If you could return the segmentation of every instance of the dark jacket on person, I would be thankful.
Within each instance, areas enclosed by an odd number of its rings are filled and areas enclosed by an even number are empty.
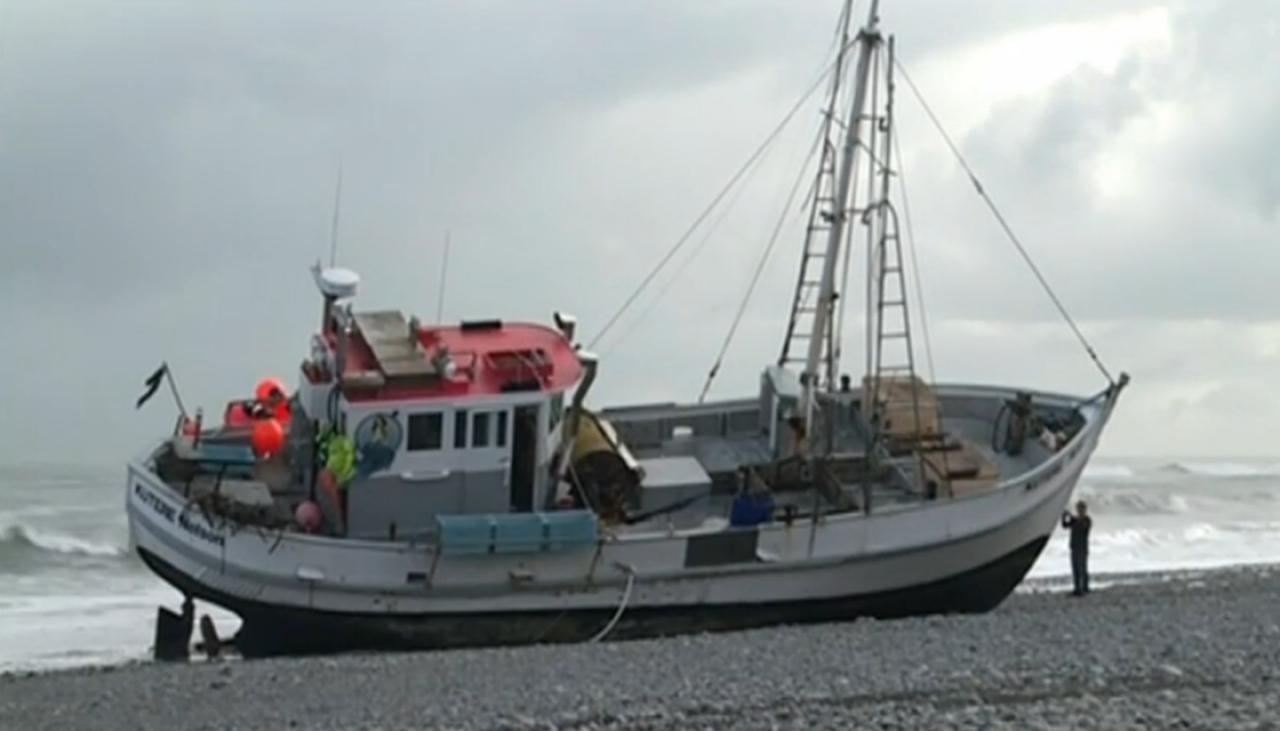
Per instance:
[[[1079,517],[1065,512],[1062,519],[1062,527],[1070,530],[1070,548],[1072,552],[1088,552],[1088,539],[1091,526],[1091,520],[1090,516]]]

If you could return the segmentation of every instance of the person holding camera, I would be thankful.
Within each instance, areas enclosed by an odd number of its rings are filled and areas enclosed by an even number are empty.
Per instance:
[[[1062,516],[1062,527],[1070,530],[1070,546],[1073,583],[1073,596],[1083,596],[1089,592],[1088,561],[1088,541],[1092,523],[1087,513],[1087,504],[1081,500],[1076,503],[1076,514],[1064,512]]]

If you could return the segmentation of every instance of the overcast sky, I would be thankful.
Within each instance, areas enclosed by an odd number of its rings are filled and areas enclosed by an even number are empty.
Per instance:
[[[0,459],[121,461],[172,425],[172,406],[160,400],[135,413],[142,380],[162,359],[171,363],[187,402],[213,412],[270,373],[293,380],[321,308],[307,266],[327,254],[336,172],[344,168],[339,261],[363,275],[363,307],[399,307],[434,319],[444,232],[453,232],[444,318],[548,319],[555,308],[575,312],[590,337],[818,74],[830,48],[839,0],[200,3],[18,0],[0,9],[0,323]],[[1280,5],[1272,0],[1170,3],[1038,0],[884,0],[882,13],[903,61],[1109,366],[1135,377],[1103,446],[1114,455],[1272,455],[1280,410]],[[991,219],[912,99],[898,98],[905,166],[938,380],[1017,384],[1090,394],[1105,385]],[[667,274],[598,348],[604,358],[594,402],[695,399],[818,121],[818,98],[805,105],[708,238],[695,237],[675,279]],[[799,256],[802,228],[791,223],[779,244],[712,396],[754,394],[760,369],[777,357]],[[850,326],[847,365],[858,371],[860,331]]]

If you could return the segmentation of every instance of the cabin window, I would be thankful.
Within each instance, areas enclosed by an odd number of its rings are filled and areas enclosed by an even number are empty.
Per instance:
[[[497,412],[496,425],[496,438],[495,442],[496,446],[501,447],[506,446],[507,440],[508,412],[504,410]]]
[[[486,412],[478,412],[473,415],[472,434],[472,441],[471,443],[473,447],[487,447],[490,442],[490,413]]]
[[[465,410],[458,410],[455,412],[454,427],[453,445],[455,449],[464,449],[467,445],[467,434],[468,412]]]
[[[554,431],[563,416],[564,406],[564,393],[557,393],[552,399],[550,403],[549,423],[548,432]]]
[[[443,435],[443,416],[440,412],[412,414],[408,416],[408,432],[407,447],[408,451],[437,450],[442,447]]]

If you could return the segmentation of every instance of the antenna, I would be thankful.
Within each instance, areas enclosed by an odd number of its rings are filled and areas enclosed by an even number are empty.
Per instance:
[[[331,230],[331,241],[330,264],[331,268],[336,265],[336,254],[338,242],[338,236],[343,178],[343,164],[340,162],[338,171],[333,211]]]
[[[437,313],[436,322],[443,322],[443,308],[445,299],[446,281],[449,257],[449,253],[451,232],[446,229],[443,253],[443,257],[438,294]]]

